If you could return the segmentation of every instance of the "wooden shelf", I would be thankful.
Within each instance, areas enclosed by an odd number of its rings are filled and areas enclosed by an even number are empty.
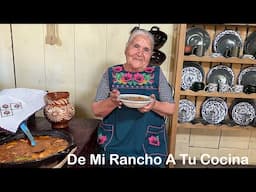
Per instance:
[[[184,56],[184,61],[191,61],[204,62],[208,62],[225,63],[230,63],[234,64],[232,63],[243,64],[256,64],[256,60],[251,59],[247,58],[243,59],[235,57],[226,58],[224,57],[217,57],[205,56],[201,57],[193,55],[188,55],[190,56]]]
[[[175,54],[175,64],[173,68],[172,75],[172,80],[174,84],[174,88],[175,92],[174,96],[174,100],[177,105],[175,113],[172,116],[170,127],[170,142],[169,146],[170,150],[170,153],[175,154],[175,149],[177,129],[180,128],[196,129],[213,130],[219,129],[224,130],[247,130],[256,129],[256,127],[252,126],[241,126],[233,123],[229,123],[233,121],[228,114],[226,118],[222,125],[206,124],[200,120],[201,114],[201,110],[200,109],[204,101],[205,97],[219,97],[224,99],[228,106],[228,107],[232,106],[233,101],[237,98],[244,99],[251,99],[256,100],[256,93],[251,94],[239,93],[225,92],[227,93],[201,91],[195,92],[191,90],[181,90],[182,76],[183,65],[185,61],[195,62],[199,62],[205,74],[208,74],[212,67],[219,64],[226,65],[231,68],[234,74],[234,82],[237,82],[240,73],[243,69],[247,67],[256,65],[256,59],[232,57],[227,58],[223,57],[212,57],[212,48],[216,35],[225,30],[233,30],[238,32],[241,37],[242,42],[244,43],[248,36],[256,30],[256,24],[229,24],[181,24],[177,25],[177,30]],[[200,27],[207,31],[209,35],[210,39],[208,48],[205,52],[205,56],[200,57],[195,55],[184,55],[184,51],[186,43],[186,39],[187,29],[191,27]],[[189,123],[179,123],[179,101],[185,97],[189,100],[195,104],[196,110],[196,118],[193,122]],[[239,56],[242,56],[244,52],[244,46],[242,46],[239,51]],[[207,78],[205,76],[202,82],[205,82]]]
[[[180,91],[180,95],[189,96],[193,96],[210,97],[217,97],[234,98],[238,98],[251,99],[255,99],[256,97],[256,93],[249,94],[241,93],[234,93],[230,92],[226,93],[216,92],[211,92],[201,91],[195,92],[191,90],[187,90],[185,91]]]
[[[194,124],[190,123],[178,123],[177,126],[179,128],[194,128],[207,129],[218,130],[216,129],[229,130],[237,130],[246,129],[244,130],[252,129],[256,129],[256,127],[250,126],[241,126],[237,125],[233,126],[225,125],[218,125],[210,124],[206,125],[201,123]]]

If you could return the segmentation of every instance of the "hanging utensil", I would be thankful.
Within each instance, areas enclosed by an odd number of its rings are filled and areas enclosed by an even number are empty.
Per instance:
[[[55,24],[47,24],[46,26],[47,30],[45,31],[47,31],[46,38],[46,44],[48,44],[52,45],[56,44],[55,29]]]
[[[62,42],[59,36],[59,27],[57,23],[55,26],[55,33],[56,41],[56,45],[61,46],[62,44]]]

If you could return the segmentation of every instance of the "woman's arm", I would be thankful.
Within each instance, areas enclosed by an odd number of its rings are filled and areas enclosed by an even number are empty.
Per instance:
[[[148,112],[151,110],[162,116],[169,116],[173,114],[175,110],[175,105],[174,103],[164,102],[159,101],[155,99],[155,95],[151,95],[152,99],[153,97],[153,102],[139,109],[138,110],[143,113]]]
[[[106,116],[112,112],[115,108],[121,106],[122,104],[120,100],[119,99],[120,92],[118,90],[114,90],[110,92],[110,96],[107,98],[106,99],[95,102],[93,102],[92,106],[92,110],[95,116],[98,117],[102,117],[102,118]]]
[[[164,102],[156,101],[152,109],[153,111],[162,116],[170,116],[174,113],[175,109],[175,104],[173,103]]]
[[[162,116],[169,116],[173,114],[175,110],[175,104],[173,98],[173,94],[174,94],[173,90],[171,86],[168,82],[163,73],[161,69],[160,68],[159,85],[159,96],[160,96],[159,100],[157,100],[155,99],[155,95],[151,95],[151,97],[155,100],[150,104],[148,105],[143,108],[139,109],[140,112],[144,113],[149,111],[152,110],[158,114]]]

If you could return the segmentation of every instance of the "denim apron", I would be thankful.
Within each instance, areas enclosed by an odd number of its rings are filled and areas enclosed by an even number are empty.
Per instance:
[[[98,129],[98,143],[102,151],[108,159],[110,154],[117,154],[121,156],[145,157],[145,155],[152,157],[157,157],[157,160],[161,159],[161,166],[164,165],[167,154],[167,138],[165,124],[165,119],[161,116],[152,111],[144,113],[139,112],[137,109],[125,107],[123,104],[122,107],[114,109],[109,115],[104,118]],[[123,65],[116,65],[108,69],[109,81],[109,86],[111,90],[118,89],[122,95],[130,93],[148,95],[155,94],[157,100],[159,100],[159,73],[160,69],[158,66],[148,67],[142,72],[128,72],[124,70]],[[159,160],[157,164],[158,167]]]

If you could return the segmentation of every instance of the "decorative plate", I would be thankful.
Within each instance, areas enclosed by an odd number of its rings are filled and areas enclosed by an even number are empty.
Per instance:
[[[183,64],[183,68],[188,67],[195,67],[199,69],[202,74],[202,75],[204,79],[204,70],[200,64],[201,63],[189,61],[185,61]]]
[[[231,51],[233,47],[239,47],[240,50],[242,47],[242,40],[240,35],[238,32],[231,30],[226,30],[222,32],[221,32],[216,36],[214,40],[213,47],[214,52],[220,53],[224,56],[227,56],[227,52],[229,52],[230,54]]]
[[[210,43],[210,39],[209,35],[207,31],[201,28],[197,27],[194,27],[187,29],[186,35],[186,39],[185,41],[186,45],[192,46],[193,47],[199,45],[203,45],[205,52],[209,47]]]
[[[256,56],[256,31],[252,32],[245,40],[244,45],[244,54],[248,54],[251,55]]]
[[[188,122],[192,121],[195,117],[196,113],[196,108],[194,104],[194,103],[189,100],[185,99],[181,99],[179,102],[179,108],[178,117],[178,121],[183,123],[184,122]]]
[[[232,118],[234,122],[239,125],[247,125],[252,124],[255,118],[256,108],[256,104],[254,100],[252,99],[248,99],[238,98],[233,100],[231,105],[229,108],[229,115],[231,120]]]
[[[182,89],[185,90],[190,89],[190,88],[195,81],[199,82],[203,81],[204,77],[204,71],[200,64],[192,62],[184,62],[182,73],[181,86]]]
[[[254,120],[255,116],[255,107],[251,104],[248,102],[237,102],[232,108],[231,112],[232,116],[232,118],[236,124],[241,125],[248,125]]]
[[[238,84],[244,85],[244,87],[247,85],[252,85],[256,86],[256,67],[248,67],[246,68],[245,68],[239,73],[238,78]]]
[[[226,103],[223,99],[219,98],[212,97],[205,100],[202,105],[201,112],[202,118],[206,121],[211,124],[216,124],[220,123],[224,119],[228,112],[228,107]]]
[[[217,84],[221,83],[228,84],[230,86],[232,86],[234,83],[234,74],[231,68],[224,65],[217,65],[210,69],[207,75],[207,80],[206,78],[207,83],[217,83]]]

